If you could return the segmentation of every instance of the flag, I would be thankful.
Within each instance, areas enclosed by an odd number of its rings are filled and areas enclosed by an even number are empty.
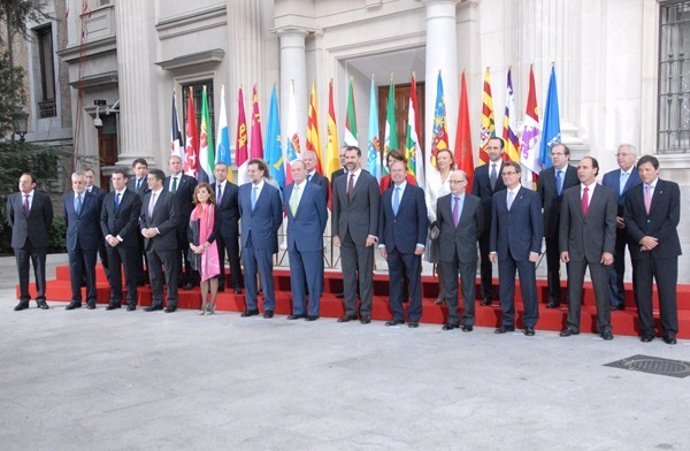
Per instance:
[[[518,162],[520,161],[520,155],[519,151],[520,147],[519,139],[517,135],[516,112],[515,108],[514,93],[512,84],[511,69],[509,67],[507,75],[507,82],[506,101],[503,128],[503,137],[505,145],[505,151],[503,155],[504,160]]]
[[[187,103],[187,113],[185,131],[186,136],[185,141],[186,145],[185,150],[184,169],[184,173],[195,178],[197,177],[199,166],[199,156],[198,135],[196,119],[196,115],[193,98],[193,91],[190,85]]]
[[[553,166],[551,159],[551,148],[556,144],[561,142],[559,111],[557,90],[555,74],[555,67],[552,68],[547,95],[543,127],[539,153],[542,166],[545,169]]]
[[[385,161],[389,152],[393,150],[399,151],[399,148],[397,132],[397,127],[395,111],[395,91],[393,77],[391,74],[387,103],[386,120],[385,124],[383,153],[382,157]],[[382,175],[388,174],[389,170],[386,164],[384,164],[381,171]]]
[[[316,171],[321,174],[322,174],[321,162],[322,152],[318,123],[318,106],[316,92],[315,81],[312,86],[308,110],[307,127],[307,137],[306,146],[307,150],[314,151],[316,158]]]
[[[337,130],[337,124],[335,112],[335,104],[333,94],[333,82],[332,79],[329,83],[329,99],[327,133],[327,145],[325,163],[326,176],[330,179],[331,175],[340,168],[339,153]]]
[[[469,112],[469,105],[467,88],[466,83],[465,72],[463,71],[461,77],[461,92],[458,119],[454,158],[460,169],[466,172],[468,177],[467,192],[471,192],[474,174],[474,161],[471,134]]]
[[[238,184],[243,184],[249,182],[247,175],[247,164],[249,160],[248,155],[246,121],[242,87],[240,87],[238,93],[238,117],[235,148],[236,154],[235,163],[238,169]]]
[[[376,90],[374,78],[372,76],[370,88],[370,107],[368,133],[368,149],[367,158],[368,162],[367,169],[380,183],[382,172],[379,132],[378,111],[378,104],[376,98]]]
[[[267,136],[265,157],[270,176],[275,179],[282,189],[285,185],[285,172],[281,147],[280,125],[279,112],[275,84],[272,89],[270,105],[267,132]]]
[[[435,111],[432,131],[431,152],[429,158],[432,166],[437,168],[435,158],[439,150],[448,149],[448,141],[446,123],[446,110],[444,96],[443,84],[440,69],[439,71],[437,81],[437,94],[435,104]]]
[[[410,95],[408,103],[408,114],[406,130],[406,149],[405,153],[408,164],[408,173],[414,176],[418,186],[424,187],[424,177],[423,158],[419,139],[417,113],[418,109],[416,90],[416,79],[414,73],[411,80]]]
[[[203,181],[211,183],[215,183],[214,173],[213,173],[215,162],[215,155],[213,139],[213,135],[208,104],[208,99],[206,86],[204,85],[202,95],[202,106],[201,119],[200,136],[199,140],[200,146],[199,154],[200,160],[200,171],[198,171],[198,177],[199,181]]]
[[[482,100],[483,101],[480,125],[480,148],[478,158],[480,164],[485,164],[489,162],[489,156],[485,149],[490,138],[495,137],[495,122],[494,117],[492,96],[491,91],[490,72],[487,66],[484,77]]]
[[[347,108],[345,128],[344,144],[348,146],[358,146],[357,126],[355,113],[354,98],[353,93],[352,80],[350,80],[348,89]]]
[[[174,90],[173,89],[172,100],[172,115],[171,138],[171,155],[178,155],[184,162],[184,144],[182,139],[182,135],[180,130],[176,105],[176,99]]]
[[[261,120],[259,110],[259,103],[256,84],[253,87],[252,109],[251,130],[251,141],[250,146],[251,154],[251,159],[264,159],[263,142],[261,130]]]
[[[286,180],[286,185],[292,184],[291,165],[292,162],[300,158],[301,151],[300,146],[300,141],[297,123],[296,103],[293,83],[290,90],[288,100],[288,111],[286,137],[286,146],[284,151],[284,155]]]
[[[229,139],[229,130],[227,120],[227,115],[225,105],[225,98],[224,85],[221,85],[221,100],[218,124],[216,131],[216,140],[215,163],[225,163],[229,168],[231,165],[231,157]],[[232,181],[232,171],[228,171],[227,180]]]
[[[542,168],[541,162],[539,158],[539,145],[540,135],[539,114],[537,102],[534,75],[532,67],[530,67],[529,89],[528,93],[526,110],[521,137],[520,152],[521,150],[521,163],[523,167],[522,174],[522,182],[523,186],[533,189],[533,185],[534,177],[538,175]]]

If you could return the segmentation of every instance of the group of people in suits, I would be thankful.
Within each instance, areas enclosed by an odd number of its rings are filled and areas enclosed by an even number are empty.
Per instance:
[[[144,263],[148,269],[153,301],[146,311],[163,310],[163,288],[167,286],[167,312],[176,311],[179,277],[187,288],[201,282],[203,314],[214,312],[216,291],[225,286],[225,253],[231,263],[230,284],[238,294],[245,288],[246,308],[241,317],[259,316],[259,292],[263,292],[262,317],[274,317],[273,256],[278,250],[278,230],[287,216],[287,248],[291,267],[292,313],[287,319],[317,320],[323,285],[323,234],[328,220],[327,203],[332,196],[332,240],[340,248],[345,313],[337,322],[371,323],[375,248],[389,264],[391,318],[385,325],[418,327],[422,312],[422,255],[437,263],[440,282],[439,301],[448,305],[448,318],[442,329],[472,331],[475,320],[475,282],[478,259],[481,273],[480,305],[490,305],[496,297],[492,284],[493,263],[498,265],[501,324],[494,332],[501,334],[515,330],[515,277],[518,273],[524,310],[524,335],[533,336],[539,316],[535,269],[546,240],[548,305],[552,309],[563,303],[560,275],[561,263],[566,263],[568,315],[563,337],[579,334],[583,285],[587,268],[593,283],[597,308],[597,329],[603,340],[613,339],[610,310],[625,308],[624,276],[625,246],[629,248],[633,265],[634,292],[644,343],[653,340],[656,334],[652,311],[652,286],[656,279],[660,297],[662,339],[675,344],[678,327],[675,288],[680,247],[677,231],[680,205],[678,184],[659,179],[659,161],[651,155],[637,158],[634,146],[621,144],[616,155],[620,168],[603,176],[603,184],[596,183],[600,168],[596,158],[585,156],[576,167],[569,164],[570,150],[562,143],[551,147],[552,167],[541,172],[535,192],[521,185],[521,164],[503,160],[504,140],[492,137],[486,147],[490,162],[477,168],[470,188],[467,173],[455,169],[450,149],[439,150],[426,192],[410,178],[404,157],[394,151],[387,160],[390,174],[383,191],[375,177],[361,167],[362,153],[357,146],[344,146],[340,152],[342,168],[331,174],[331,183],[317,171],[318,158],[307,150],[290,167],[292,181],[282,193],[268,178],[267,164],[259,158],[248,161],[248,183],[238,186],[227,180],[228,167],[220,162],[215,168],[216,183],[210,185],[183,174],[181,158],[169,157],[170,176],[148,167],[142,158],[133,163],[134,178],[123,167],[112,171],[112,191],[103,196],[88,190],[87,178],[81,170],[72,175],[72,192],[64,198],[73,299],[66,309],[81,307],[81,281],[86,281],[86,307],[95,308],[95,265],[98,249],[104,242],[111,292],[109,310],[122,306],[122,267],[125,273],[128,310],[136,310],[138,278]],[[17,311],[28,307],[28,267],[31,259],[36,272],[39,308],[48,308],[45,299],[45,256],[52,209],[49,197],[35,190],[35,182],[28,172],[20,177],[19,191],[7,200],[21,289]],[[460,292],[463,300],[462,317],[458,303]]]

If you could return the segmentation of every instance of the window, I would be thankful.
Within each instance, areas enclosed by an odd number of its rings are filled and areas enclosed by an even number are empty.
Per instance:
[[[50,24],[35,29],[38,48],[38,66],[40,73],[41,91],[38,102],[40,118],[54,117],[57,114],[55,102],[55,84],[54,61],[53,42],[52,25]]]
[[[200,134],[201,128],[201,119],[202,99],[203,87],[206,86],[208,101],[209,114],[211,123],[210,128],[213,133],[213,137],[215,138],[215,120],[213,100],[213,80],[210,79],[182,85],[183,99],[182,105],[178,105],[178,114],[181,109],[182,121],[180,125],[180,130],[184,138],[187,113],[187,101],[189,94],[189,88],[191,85],[193,92],[193,96],[196,118],[197,129]]]

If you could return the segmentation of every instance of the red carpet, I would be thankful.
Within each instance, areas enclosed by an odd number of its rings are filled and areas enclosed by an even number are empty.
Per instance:
[[[324,293],[321,300],[321,316],[335,318],[341,316],[344,312],[343,300],[335,297],[335,293],[342,292],[342,278],[340,272],[326,272],[325,277]],[[444,323],[447,313],[445,306],[433,305],[438,292],[438,282],[433,276],[423,276],[423,311],[422,322],[440,324]],[[614,335],[638,335],[637,317],[630,282],[627,286],[626,310],[612,312],[612,322]],[[392,317],[388,306],[388,276],[384,274],[374,275],[373,319],[385,321]],[[276,314],[289,315],[291,311],[291,300],[289,271],[285,269],[275,269],[274,274],[276,294]],[[68,266],[56,267],[56,279],[47,282],[47,300],[70,301],[71,295]],[[678,296],[679,338],[690,338],[690,285],[682,284],[678,286]],[[559,309],[547,309],[544,304],[540,304],[540,318],[537,326],[538,330],[560,330],[564,327],[567,308],[563,306]],[[591,283],[586,283],[582,311],[581,328],[582,332],[595,332],[596,318],[596,309]],[[476,326],[496,327],[500,324],[501,312],[497,302],[492,306],[480,306],[477,301],[476,312]],[[244,311],[244,294],[236,295],[230,290],[217,295],[217,309],[223,311]],[[200,308],[200,296],[198,288],[190,291],[179,290],[178,308],[196,309]],[[97,277],[98,303],[107,304],[109,297],[109,286],[101,267],[98,264]],[[143,306],[150,305],[151,299],[149,286],[139,288],[139,305]],[[518,280],[516,290],[516,308],[519,328],[523,310],[520,297]],[[546,299],[546,280],[538,280],[538,288],[540,299]],[[658,319],[658,304],[655,298],[655,315]]]

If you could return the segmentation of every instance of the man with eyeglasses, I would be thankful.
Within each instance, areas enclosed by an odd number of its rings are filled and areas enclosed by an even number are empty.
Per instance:
[[[623,215],[626,196],[630,189],[641,182],[635,163],[637,153],[635,147],[629,144],[621,144],[618,148],[616,156],[619,169],[608,172],[603,176],[602,185],[611,189],[616,193],[618,200],[618,207],[616,221],[616,244],[614,256],[614,264],[607,268],[609,275],[609,299],[612,310],[625,310],[625,289],[624,285],[625,263],[625,252],[626,244],[630,250],[629,240]],[[634,267],[635,263],[633,260],[633,291],[635,291],[635,272]]]
[[[519,163],[508,161],[503,164],[502,179],[507,188],[493,195],[489,250],[491,263],[498,261],[499,275],[499,295],[502,312],[502,324],[494,333],[501,334],[515,330],[515,317],[514,298],[516,269],[519,275],[522,299],[525,311],[523,319],[525,336],[534,336],[536,323],[539,315],[536,284],[536,263],[541,252],[541,245],[543,234],[543,221],[539,196],[536,192],[521,187],[521,168]]]

